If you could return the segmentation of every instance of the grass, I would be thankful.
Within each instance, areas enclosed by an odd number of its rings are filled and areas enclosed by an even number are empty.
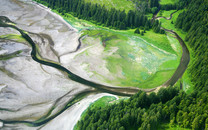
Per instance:
[[[176,11],[177,10],[164,11],[166,10],[160,10],[157,16],[157,17],[161,17],[159,16],[169,18],[172,13]]]
[[[93,103],[90,105],[89,109],[93,109],[105,107],[111,102],[117,99],[115,98],[117,97],[111,96],[105,96],[97,100]]]
[[[125,10],[127,12],[130,10],[135,10],[135,5],[132,1],[126,0],[85,0],[86,2],[90,2],[94,4],[97,4],[102,6],[104,5],[107,9],[116,8],[118,10]]]
[[[139,83],[139,88],[148,89],[154,88],[159,86],[166,82],[170,77],[171,79],[171,77],[175,71],[175,69],[169,69],[171,70],[158,71],[151,77],[147,80],[144,82],[140,84]]]
[[[178,33],[179,36],[183,39],[185,39],[185,37],[187,33],[181,30],[182,29],[175,28],[174,22],[175,23],[176,22],[178,15],[184,11],[185,10],[181,10],[177,11],[177,12],[173,14],[173,16],[171,20],[167,20],[163,18],[162,18],[158,20],[162,23],[162,27],[166,28],[167,29],[173,30]],[[173,21],[173,24],[170,22]],[[165,10],[164,12],[166,12]]]
[[[160,0],[160,4],[163,5],[170,4],[174,4],[180,0]]]
[[[149,13],[145,15],[149,18],[147,19],[152,19],[153,15],[152,13]]]
[[[147,31],[144,36],[141,37],[147,41],[147,42],[152,44],[159,48],[171,53],[176,54],[176,53],[172,47],[171,48],[171,43],[167,41],[169,41],[166,35],[157,33],[155,33],[151,30],[149,31]]]

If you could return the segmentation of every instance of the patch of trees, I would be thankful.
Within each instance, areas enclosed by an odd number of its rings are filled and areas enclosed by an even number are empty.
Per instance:
[[[159,0],[132,0],[136,5],[136,9],[145,13],[146,12],[155,14],[153,13],[157,12],[160,5],[159,4]]]
[[[66,13],[70,13],[79,18],[81,18],[87,20],[95,21],[96,23],[101,24],[105,26],[114,28],[115,29],[121,29],[134,28],[142,26],[148,26],[148,28],[151,28],[150,22],[144,14],[143,12],[139,11],[133,11],[131,10],[127,13],[125,13],[125,10],[121,11],[114,8],[112,8],[109,10],[104,6],[99,5],[97,4],[93,4],[86,2],[83,0],[34,0],[36,1],[46,5],[51,8],[56,10],[64,15]]]
[[[188,5],[191,1],[192,0],[180,0],[174,4],[171,4],[161,5],[161,9],[164,10],[178,10],[182,9]]]
[[[166,34],[164,33],[166,32],[162,29],[161,28],[161,22],[160,24],[159,20],[155,20],[152,26],[153,31],[156,33]]]
[[[195,92],[189,95],[188,95],[183,92],[179,92],[179,90],[173,87],[168,87],[170,88],[164,89],[165,88],[160,89],[158,93],[152,93],[148,95],[144,92],[140,91],[136,94],[125,101],[125,100],[117,104],[110,105],[104,108],[88,109],[86,115],[83,119],[78,122],[78,129],[96,129],[100,130],[107,129],[112,129],[127,130],[131,129],[146,130],[157,130],[161,123],[169,121],[171,126],[177,124],[181,127],[188,128],[192,128],[196,130],[208,128],[208,112],[207,114],[208,106],[208,96],[207,92],[203,91],[199,92]]]

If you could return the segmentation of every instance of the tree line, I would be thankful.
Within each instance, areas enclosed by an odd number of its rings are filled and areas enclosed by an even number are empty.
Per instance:
[[[208,1],[206,0],[192,0],[188,9],[179,15],[177,20],[175,24],[176,24],[176,27],[180,28],[188,33],[185,39],[185,40],[194,52],[193,55],[193,62],[191,68],[189,72],[192,78],[192,80],[196,87],[201,89],[205,86],[208,91],[208,42],[208,9],[207,4],[208,6]]]
[[[139,11],[131,10],[127,13],[125,13],[125,10],[121,11],[114,8],[112,8],[108,10],[104,5],[102,6],[97,4],[93,4],[89,2],[85,2],[84,0],[34,0],[56,10],[64,15],[66,13],[70,13],[79,18],[81,18],[87,20],[94,21],[99,24],[116,29],[120,29],[121,30],[129,28],[134,28],[142,26],[148,26],[148,28],[151,28],[150,20],[145,16],[145,12]]]
[[[179,0],[179,1],[173,4],[160,5],[162,6],[160,8],[163,10],[178,10],[182,9],[187,6],[188,6],[191,1],[192,0]]]

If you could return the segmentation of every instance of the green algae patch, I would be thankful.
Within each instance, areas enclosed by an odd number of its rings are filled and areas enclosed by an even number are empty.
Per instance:
[[[25,42],[26,42],[24,38],[23,39],[21,35],[13,34],[8,34],[6,35],[1,35],[0,38],[1,39],[14,40],[18,42],[22,42],[20,43]]]

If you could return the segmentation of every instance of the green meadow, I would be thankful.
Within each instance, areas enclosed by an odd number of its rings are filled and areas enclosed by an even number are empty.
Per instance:
[[[163,5],[170,4],[174,4],[180,0],[160,0],[160,4]]]
[[[177,10],[164,11],[166,10],[160,10],[157,16],[157,17],[161,17],[159,16],[169,18],[171,14],[172,13],[176,11]]]
[[[85,0],[86,2],[90,2],[94,4],[103,5],[108,9],[115,8],[118,10],[125,10],[127,12],[130,10],[135,10],[135,5],[132,1],[128,0]]]

